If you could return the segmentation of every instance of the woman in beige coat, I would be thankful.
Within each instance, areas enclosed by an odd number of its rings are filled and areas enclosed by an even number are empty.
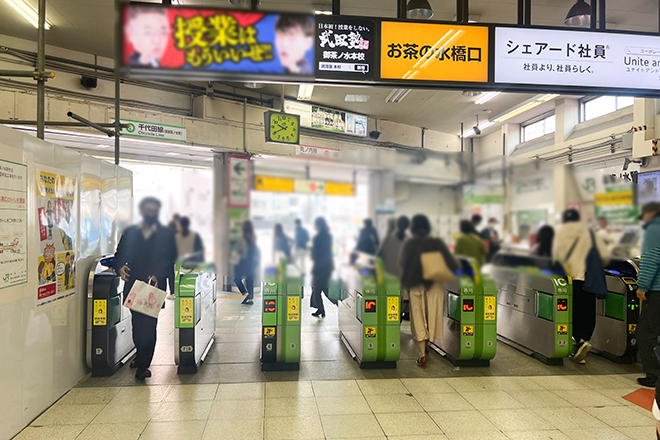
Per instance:
[[[402,269],[401,286],[402,290],[406,289],[410,291],[410,312],[411,330],[413,338],[417,343],[420,355],[416,364],[424,368],[427,362],[426,353],[428,342],[437,339],[441,339],[443,334],[443,319],[444,287],[423,279],[422,271],[421,254],[428,252],[440,252],[448,268],[454,273],[460,266],[441,239],[430,237],[430,223],[427,217],[423,215],[417,215],[412,218],[411,229],[412,237],[405,242],[401,251],[400,260],[400,265]]]

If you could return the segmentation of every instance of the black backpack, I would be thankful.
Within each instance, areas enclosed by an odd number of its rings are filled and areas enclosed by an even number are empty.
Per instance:
[[[605,273],[603,264],[595,242],[593,231],[590,230],[591,243],[591,247],[586,257],[585,264],[586,268],[584,284],[584,291],[591,293],[598,299],[607,299],[608,295],[608,292]],[[575,241],[566,257],[567,262],[575,246],[580,237],[578,237]]]

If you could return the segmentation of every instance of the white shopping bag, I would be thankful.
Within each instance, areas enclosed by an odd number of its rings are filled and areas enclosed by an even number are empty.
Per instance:
[[[123,305],[133,311],[157,318],[164,302],[167,294],[166,292],[157,288],[157,285],[152,285],[138,280],[133,285]]]

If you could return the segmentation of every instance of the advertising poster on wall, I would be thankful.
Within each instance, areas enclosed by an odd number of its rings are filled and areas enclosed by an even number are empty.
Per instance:
[[[313,15],[289,13],[274,13],[142,4],[136,5],[124,5],[122,18],[123,24],[122,69],[127,73],[145,76],[156,76],[168,71],[182,77],[203,73],[236,77],[245,80],[244,75],[279,77],[313,77],[315,70],[314,48],[315,20]]]
[[[0,289],[27,283],[27,166],[22,164],[7,161],[0,159]]]
[[[37,308],[75,294],[75,266],[76,256],[74,246],[76,235],[76,179],[65,175],[36,170],[36,204],[38,224],[38,238],[37,271],[35,275],[38,279],[37,300]]]

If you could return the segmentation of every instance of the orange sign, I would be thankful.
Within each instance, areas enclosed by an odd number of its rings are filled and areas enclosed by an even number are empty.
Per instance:
[[[345,196],[354,197],[356,194],[356,189],[355,184],[351,183],[335,182],[329,182],[329,181],[325,183],[325,194],[329,196]]]
[[[487,27],[477,26],[394,22],[383,21],[381,25],[381,78],[388,79],[476,82],[488,82],[488,49],[489,31]]]

